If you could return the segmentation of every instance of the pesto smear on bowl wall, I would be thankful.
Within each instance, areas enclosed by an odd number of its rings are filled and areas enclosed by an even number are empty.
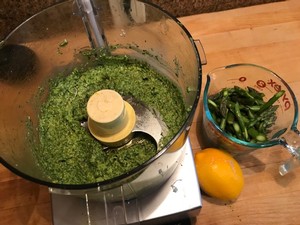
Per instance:
[[[150,108],[158,112],[167,127],[168,132],[161,140],[160,146],[164,146],[179,130],[188,115],[188,110],[184,103],[182,95],[178,88],[169,80],[155,71],[145,63],[123,56],[101,56],[94,67],[85,70],[75,69],[67,76],[58,76],[50,81],[49,95],[46,101],[42,106],[39,117],[39,130],[40,146],[35,149],[35,157],[43,172],[54,182],[68,184],[82,184],[98,182],[110,179],[123,174],[142,164],[154,156],[161,147],[157,149],[153,143],[146,139],[135,140],[132,145],[116,150],[106,150],[96,139],[92,137],[88,130],[81,125],[87,118],[86,106],[89,99],[92,94],[102,89],[112,89],[124,96],[131,96],[141,101]]]

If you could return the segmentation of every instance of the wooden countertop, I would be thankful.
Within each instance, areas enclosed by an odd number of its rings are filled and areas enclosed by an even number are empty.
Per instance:
[[[208,64],[203,67],[204,75],[214,68],[230,64],[247,62],[261,65],[274,71],[289,83],[298,99],[300,98],[300,0],[288,0],[283,2],[261,5],[209,14],[197,15],[179,19],[190,32],[194,39],[200,39],[205,50]],[[225,204],[203,195],[203,207],[197,219],[197,225],[255,225],[283,224],[296,225],[300,224],[298,217],[300,210],[300,167],[282,178],[278,172],[278,165],[290,157],[288,153],[280,147],[274,147],[268,149],[258,150],[249,156],[238,157],[238,160],[242,166],[245,178],[245,187],[237,201],[232,204]],[[201,116],[196,116],[190,135],[193,151],[200,150],[200,142],[196,133],[196,126],[201,120]]]
[[[273,70],[289,83],[299,100],[300,97],[300,0],[288,0],[283,2],[267,4],[221,12],[191,16],[180,19],[195,39],[200,39],[205,49],[208,64],[203,67],[203,75],[214,68],[230,64],[244,62],[258,64]],[[270,149],[258,150],[249,155],[238,158],[245,176],[245,187],[241,195],[236,202],[229,204],[215,200],[203,195],[203,207],[195,223],[199,225],[218,225],[257,224],[261,225],[274,224],[283,224],[296,225],[300,224],[298,217],[300,210],[300,174],[300,167],[282,178],[278,173],[278,167],[280,163],[289,158],[289,154],[279,146]],[[18,177],[0,165],[0,224],[21,225],[52,225],[51,206],[47,187],[35,184]],[[201,121],[201,116],[199,116],[200,106],[193,122],[190,138],[193,150],[197,152],[200,148],[200,142],[196,133],[196,128]]]

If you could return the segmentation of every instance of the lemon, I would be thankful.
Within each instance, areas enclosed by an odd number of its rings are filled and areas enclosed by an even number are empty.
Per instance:
[[[212,197],[223,200],[233,200],[237,199],[241,192],[244,186],[244,179],[242,171],[237,161],[228,153],[222,150],[214,148],[207,148],[200,151],[195,154],[195,164],[199,183],[202,190],[207,194]]]

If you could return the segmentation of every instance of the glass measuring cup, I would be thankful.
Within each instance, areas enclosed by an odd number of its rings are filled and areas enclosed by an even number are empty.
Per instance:
[[[279,171],[280,175],[284,175],[296,167],[300,165],[300,144],[299,139],[300,133],[297,128],[298,118],[298,106],[296,98],[293,92],[287,83],[279,76],[270,70],[260,66],[252,64],[235,64],[215,69],[207,74],[207,82],[204,90],[203,105],[204,109],[203,124],[203,139],[208,146],[213,147],[220,147],[234,154],[248,152],[257,149],[280,145],[286,148],[292,155],[291,159],[280,166]],[[208,97],[219,92],[222,89],[226,87],[232,87],[237,86],[242,88],[251,87],[265,94],[264,100],[266,101],[270,99],[273,95],[281,90],[285,90],[284,94],[273,104],[280,105],[276,111],[276,116],[277,118],[274,125],[269,130],[267,141],[259,143],[254,143],[241,140],[225,132],[216,124],[208,107]]]

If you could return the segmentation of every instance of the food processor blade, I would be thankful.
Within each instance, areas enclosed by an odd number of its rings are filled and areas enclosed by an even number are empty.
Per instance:
[[[88,37],[92,48],[99,48],[106,49],[106,52],[109,53],[109,49],[108,44],[105,37],[104,30],[101,26],[99,22],[99,16],[100,16],[95,8],[95,4],[90,0],[76,0],[77,5],[79,9],[86,31]],[[163,121],[159,120],[158,116],[154,111],[149,109],[143,104],[133,97],[129,97],[130,104],[132,105],[136,113],[137,117],[137,122],[134,128],[133,133],[144,133],[154,139],[157,149],[159,146],[159,142],[162,136],[162,131],[167,132],[163,125]],[[121,8],[120,4],[122,1],[111,0],[110,3],[113,7],[118,9]],[[113,17],[120,17],[120,14],[117,14]]]

